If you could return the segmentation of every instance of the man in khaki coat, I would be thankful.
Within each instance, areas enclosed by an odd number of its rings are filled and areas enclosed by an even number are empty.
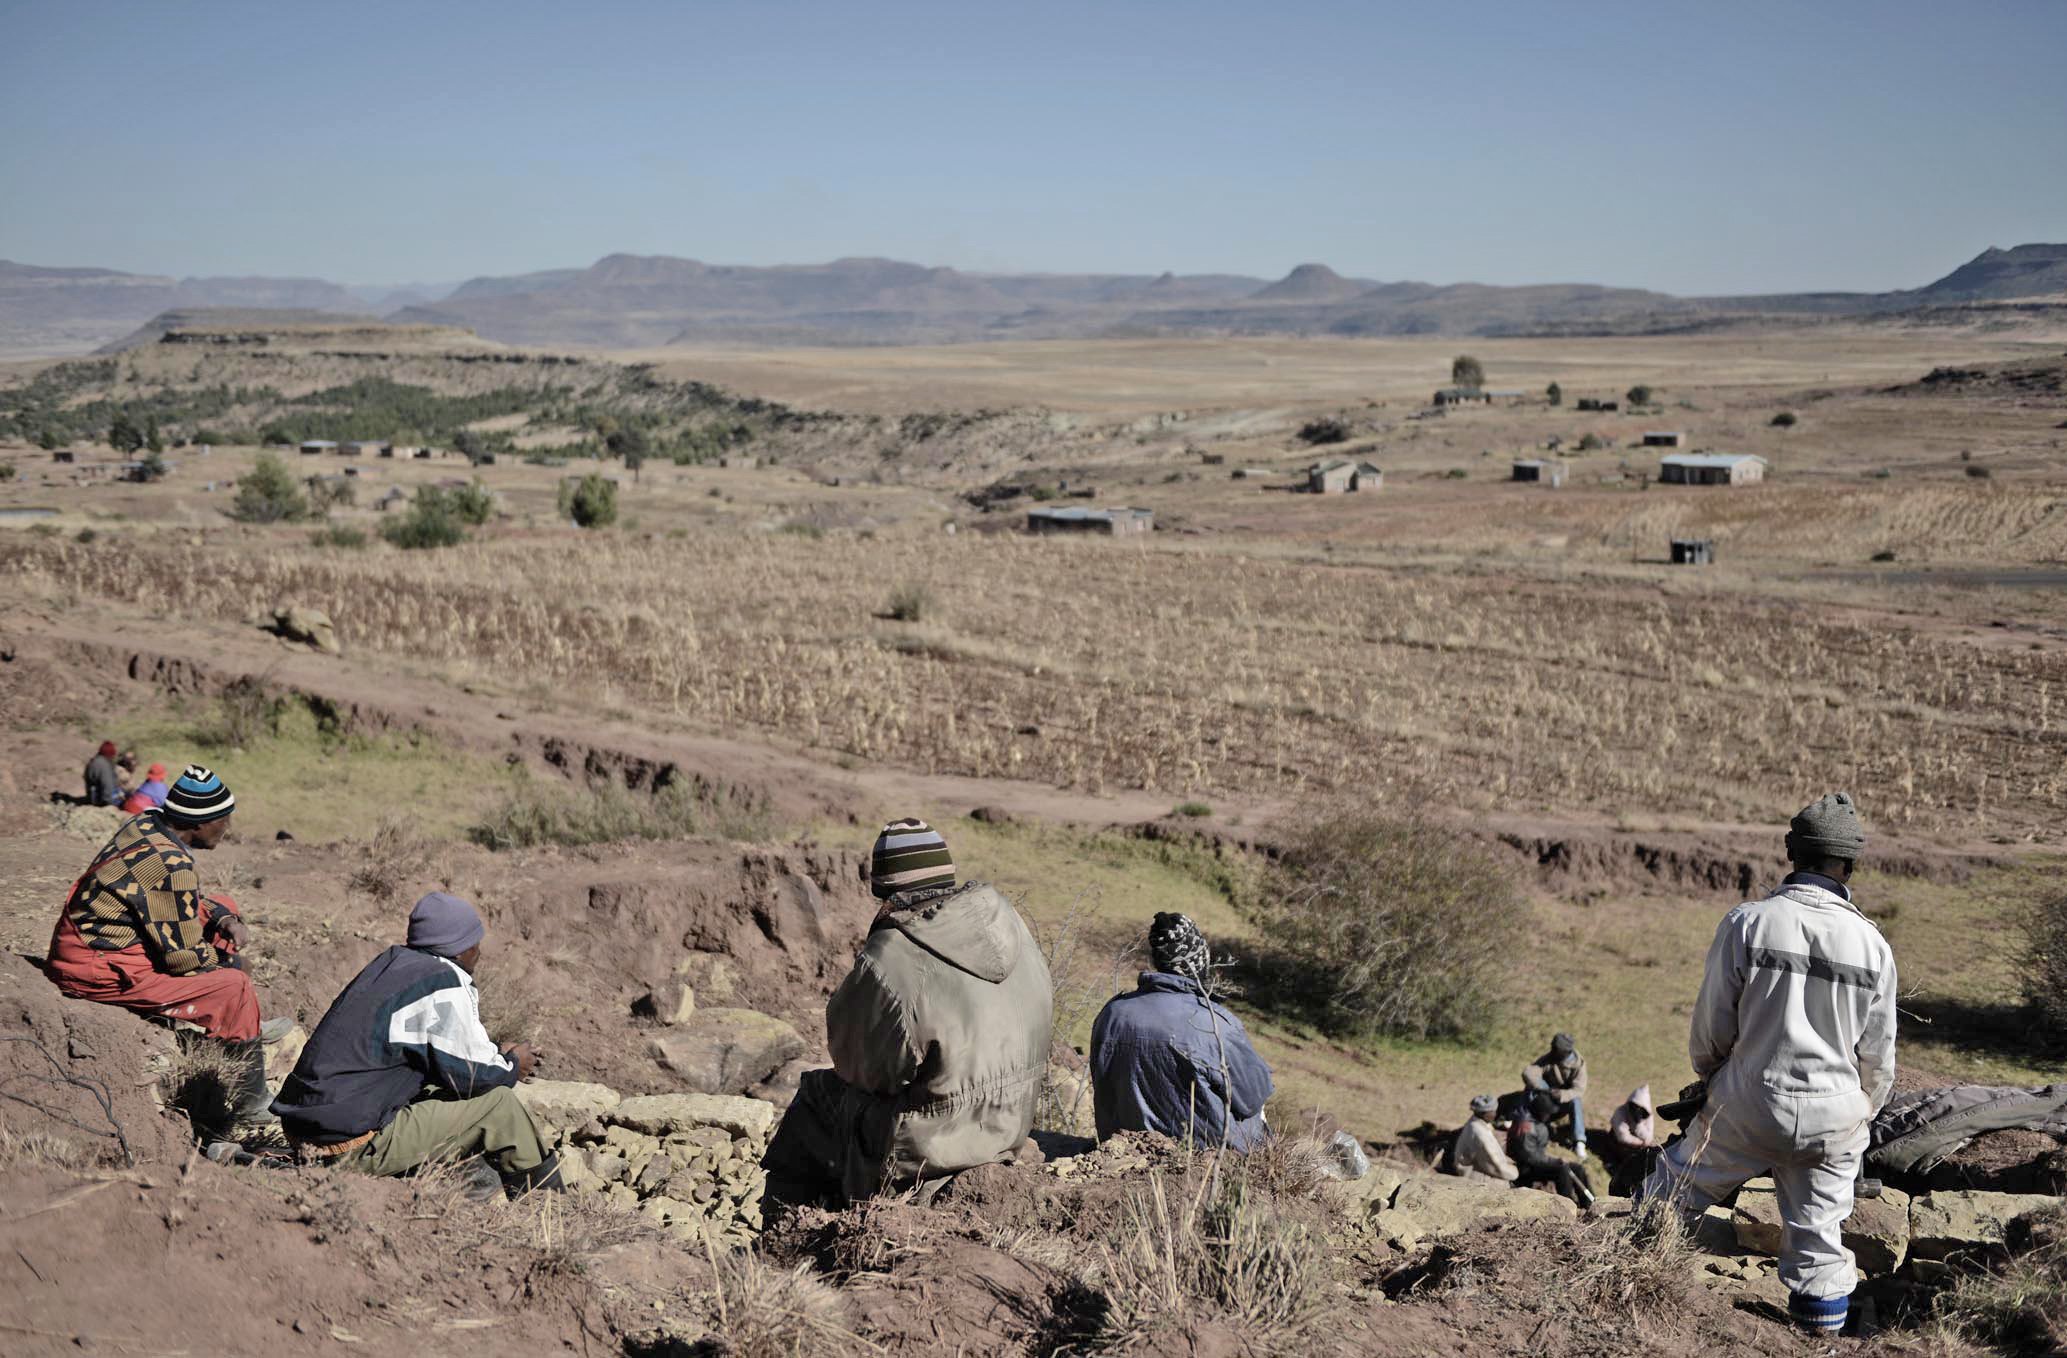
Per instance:
[[[883,905],[850,973],[827,1004],[827,1032],[833,1068],[807,1072],[764,1157],[769,1198],[777,1203],[860,1198],[917,1185],[926,1196],[959,1171],[1009,1158],[1029,1133],[1051,1041],[1052,993],[1045,961],[1022,920],[1002,895],[983,883],[956,886],[955,867],[940,836],[919,820],[902,820],[886,826],[874,845],[871,887]]]

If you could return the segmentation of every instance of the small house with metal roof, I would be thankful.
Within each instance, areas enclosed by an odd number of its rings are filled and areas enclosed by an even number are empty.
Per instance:
[[[1676,453],[1661,458],[1659,480],[1665,484],[1708,485],[1740,485],[1757,483],[1763,480],[1768,467],[1766,459],[1754,454]]]
[[[1567,469],[1564,463],[1543,459],[1519,459],[1512,464],[1512,480],[1516,482],[1542,484],[1554,488],[1561,487],[1566,479]]]
[[[1095,509],[1071,506],[1067,507],[1038,507],[1028,513],[1027,530],[1035,534],[1085,534],[1117,537],[1144,534],[1153,528],[1153,516],[1151,510],[1134,508]]]

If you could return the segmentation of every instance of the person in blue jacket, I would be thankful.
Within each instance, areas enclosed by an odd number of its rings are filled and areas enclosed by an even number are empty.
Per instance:
[[[1110,999],[1093,1024],[1090,1055],[1096,1129],[1100,1141],[1127,1130],[1156,1132],[1204,1147],[1222,1146],[1246,1153],[1271,1135],[1262,1111],[1274,1088],[1270,1068],[1254,1049],[1241,1022],[1210,996],[1211,957],[1207,942],[1192,920],[1180,913],[1158,912],[1149,931],[1153,970],[1140,973],[1136,990]]]

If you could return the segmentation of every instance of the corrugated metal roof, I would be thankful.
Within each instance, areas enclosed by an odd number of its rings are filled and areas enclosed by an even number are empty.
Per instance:
[[[1673,465],[1691,467],[1728,468],[1750,461],[1766,464],[1766,459],[1756,454],[1680,453],[1667,455],[1661,459],[1661,465]]]
[[[1028,513],[1030,517],[1066,522],[1110,521],[1121,516],[1146,517],[1152,515],[1150,510],[1133,508],[1095,509],[1076,507],[1060,507],[1056,508],[1035,508]]]

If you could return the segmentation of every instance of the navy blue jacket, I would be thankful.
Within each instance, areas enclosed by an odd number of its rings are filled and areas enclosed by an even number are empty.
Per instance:
[[[319,1145],[334,1144],[382,1128],[429,1084],[466,1098],[517,1083],[517,1069],[488,1036],[479,1019],[477,993],[467,972],[455,963],[430,953],[397,945],[378,955],[346,986],[321,1020],[271,1108],[292,1138]]]
[[[1170,973],[1142,972],[1135,991],[1109,1000],[1093,1025],[1090,1056],[1097,1135],[1102,1140],[1124,1130],[1155,1131],[1183,1142],[1188,1135],[1200,1146],[1219,1146],[1225,1128],[1227,1146],[1240,1151],[1250,1150],[1270,1135],[1261,1112],[1274,1087],[1269,1066],[1254,1051],[1242,1023],[1222,1006],[1206,998],[1195,981]]]

